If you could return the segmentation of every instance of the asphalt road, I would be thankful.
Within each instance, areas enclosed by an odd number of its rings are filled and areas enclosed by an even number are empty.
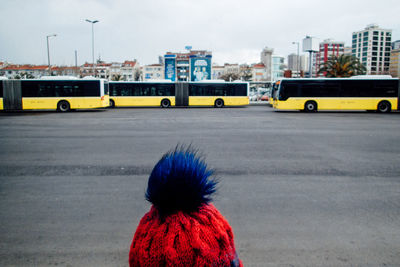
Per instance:
[[[64,114],[53,112],[0,113],[0,266],[127,266],[129,246],[138,222],[151,206],[143,199],[149,173],[163,153],[179,144],[191,144],[202,151],[209,165],[215,169],[221,182],[214,203],[234,229],[237,250],[245,266],[400,266],[400,113],[384,114],[357,112],[322,113],[274,112],[264,104],[242,108],[164,108],[122,109],[72,112]]]

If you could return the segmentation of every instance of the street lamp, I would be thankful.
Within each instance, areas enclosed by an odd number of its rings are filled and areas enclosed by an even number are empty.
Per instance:
[[[51,75],[51,69],[50,60],[49,45],[49,37],[55,37],[58,35],[54,34],[50,34],[52,35],[48,35],[46,36],[47,42],[47,48],[48,60],[49,72],[50,77]]]
[[[92,24],[92,52],[93,72],[94,76],[96,76],[95,73],[95,69],[94,52],[94,24],[100,21],[96,20],[93,20],[93,21],[86,19],[86,21]]]
[[[299,55],[299,42],[292,42],[292,44],[297,44],[297,61],[296,59],[297,63],[297,67],[298,77],[300,77],[300,71],[299,62],[300,64],[299,60],[300,62]]]

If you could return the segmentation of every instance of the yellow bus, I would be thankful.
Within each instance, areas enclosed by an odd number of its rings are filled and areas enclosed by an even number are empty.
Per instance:
[[[108,86],[108,81],[101,79],[79,79],[65,78],[61,79],[53,78],[49,79],[21,80],[2,80],[0,91],[0,110],[7,110],[11,111],[18,110],[57,110],[62,112],[66,112],[72,109],[87,109],[108,107],[109,103]]]
[[[110,82],[110,107],[131,107],[158,106],[166,108],[172,106],[213,106],[219,108],[226,106],[241,106],[249,104],[249,84],[245,82],[215,82],[211,81],[193,82],[176,82],[178,83],[164,81],[156,82]]]
[[[278,90],[274,98],[274,108],[278,110],[303,110],[309,112],[314,112],[320,110],[365,110],[369,111],[388,112],[399,109],[399,79],[384,77],[359,76],[352,78],[295,78],[281,79]]]

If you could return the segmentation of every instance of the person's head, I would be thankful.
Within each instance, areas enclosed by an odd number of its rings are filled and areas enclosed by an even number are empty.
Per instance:
[[[241,266],[241,262],[238,258],[235,248],[232,229],[226,220],[211,203],[211,196],[216,190],[217,181],[214,176],[213,170],[209,169],[203,159],[191,148],[178,147],[164,155],[155,166],[150,175],[145,198],[153,204],[150,211],[142,218],[136,231],[130,248],[129,259],[130,266]]]

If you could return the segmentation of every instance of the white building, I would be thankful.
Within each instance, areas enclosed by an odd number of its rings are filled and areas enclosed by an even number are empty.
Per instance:
[[[391,40],[392,30],[384,29],[379,28],[379,26],[374,24],[369,24],[363,31],[353,32],[352,37],[352,55],[360,59],[366,68],[367,74],[371,75],[378,74],[389,74],[390,59],[391,45]]]
[[[261,63],[265,65],[267,75],[265,79],[269,81],[272,80],[272,55],[274,50],[275,49],[266,47],[262,50],[261,55]]]
[[[160,64],[150,64],[152,65],[147,65],[143,66],[142,71],[142,76],[144,81],[151,80],[160,80],[164,79],[164,66]]]
[[[215,65],[213,66],[212,67],[212,78],[210,79],[216,80],[221,79],[221,77],[225,74],[225,70],[224,66],[221,66]]]
[[[252,81],[258,82],[261,81],[268,81],[267,78],[267,71],[265,66],[263,63],[259,63],[252,66]]]

